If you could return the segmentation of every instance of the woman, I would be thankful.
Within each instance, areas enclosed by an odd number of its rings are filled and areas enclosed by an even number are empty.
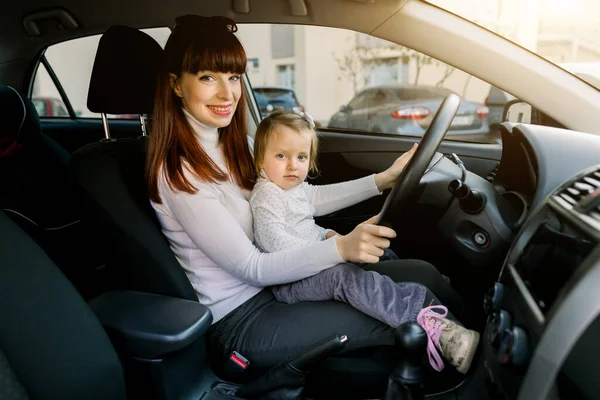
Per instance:
[[[342,262],[375,263],[396,233],[389,228],[373,225],[374,218],[360,225],[349,234],[314,243],[310,247],[266,254],[261,252],[253,245],[252,216],[248,201],[255,177],[246,126],[246,96],[240,80],[246,66],[246,54],[234,34],[235,24],[226,18],[179,17],[165,48],[165,71],[159,80],[155,100],[150,148],[147,163],[147,177],[152,203],[176,257],[186,272],[201,302],[211,309],[215,321],[209,332],[211,359],[217,372],[224,378],[238,381],[252,378],[285,358],[335,333],[349,335],[348,351],[380,344],[393,345],[392,329],[342,303],[332,302],[286,304],[278,303],[264,287],[303,279]],[[337,186],[324,194],[338,200],[345,197],[347,206],[378,194],[391,187],[407,161],[406,157],[400,157],[387,171]],[[427,263],[413,264],[394,261],[393,268],[413,271],[407,279],[419,281],[417,274],[430,273],[438,286],[444,282]],[[226,369],[227,359],[234,350],[251,360],[251,368],[245,372]],[[428,291],[425,302],[429,302],[435,297]],[[452,301],[443,300],[453,310]],[[392,268],[389,264],[378,268]]]

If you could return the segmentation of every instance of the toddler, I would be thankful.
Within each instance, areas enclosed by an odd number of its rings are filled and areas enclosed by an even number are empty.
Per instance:
[[[318,186],[309,185],[305,181],[310,171],[316,171],[316,159],[318,143],[314,122],[308,114],[300,111],[281,110],[275,112],[264,118],[258,127],[254,144],[254,159],[258,178],[250,199],[254,222],[254,238],[257,246],[264,252],[275,252],[323,240],[334,240],[335,232],[318,226],[312,217],[329,213],[357,202],[353,201],[352,193],[344,193],[346,183]],[[479,339],[479,333],[467,329],[447,318],[447,308],[441,305],[425,305],[427,289],[423,286],[415,283],[395,283],[391,278],[349,263],[342,263],[300,281],[269,287],[277,301],[288,303],[333,300],[345,302],[364,313],[395,328],[407,321],[417,321],[428,334],[428,353],[432,367],[439,371],[443,368],[443,362],[437,350],[460,372],[466,373],[472,361]]]

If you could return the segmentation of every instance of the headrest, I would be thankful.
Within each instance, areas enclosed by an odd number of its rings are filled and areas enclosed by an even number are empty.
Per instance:
[[[98,113],[117,114],[147,114],[151,112],[156,84],[156,78],[162,62],[162,48],[152,37],[136,29],[124,26],[113,26],[106,31],[100,39],[92,71],[87,101],[87,106],[90,111]]]
[[[0,130],[0,139],[9,138],[13,139],[20,144],[24,144],[41,137],[41,128],[38,114],[31,100],[12,87],[10,86],[0,86],[0,121],[2,121],[2,127]]]

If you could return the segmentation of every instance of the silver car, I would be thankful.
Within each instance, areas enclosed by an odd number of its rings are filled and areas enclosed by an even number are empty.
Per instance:
[[[451,93],[448,89],[429,86],[401,85],[385,85],[366,89],[360,92],[346,105],[341,107],[340,111],[333,115],[329,121],[328,128],[334,128],[406,135],[419,137],[423,135],[444,98]],[[460,140],[486,140],[489,133],[488,115],[490,110],[483,104],[470,101],[462,100],[457,114],[446,136]]]

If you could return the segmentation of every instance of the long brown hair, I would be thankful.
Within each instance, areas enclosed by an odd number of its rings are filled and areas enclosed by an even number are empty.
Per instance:
[[[183,72],[196,74],[200,71],[209,71],[244,74],[246,66],[246,54],[241,44],[229,26],[215,26],[215,19],[218,23],[226,19],[220,17],[208,18],[193,16],[179,17],[177,23],[165,46],[163,69],[159,75],[154,100],[154,105],[148,154],[146,161],[146,178],[149,190],[149,198],[156,203],[161,203],[158,187],[159,173],[163,173],[170,187],[175,190],[194,194],[198,189],[186,178],[185,171],[186,167],[201,180],[211,183],[224,182],[232,178],[241,188],[252,189],[255,179],[253,161],[247,140],[246,111],[247,105],[244,87],[231,122],[228,126],[219,129],[219,140],[224,160],[229,172],[230,176],[216,165],[201,146],[183,112],[181,99],[175,95],[170,82],[170,73],[180,77]],[[231,20],[231,26],[235,26]]]

